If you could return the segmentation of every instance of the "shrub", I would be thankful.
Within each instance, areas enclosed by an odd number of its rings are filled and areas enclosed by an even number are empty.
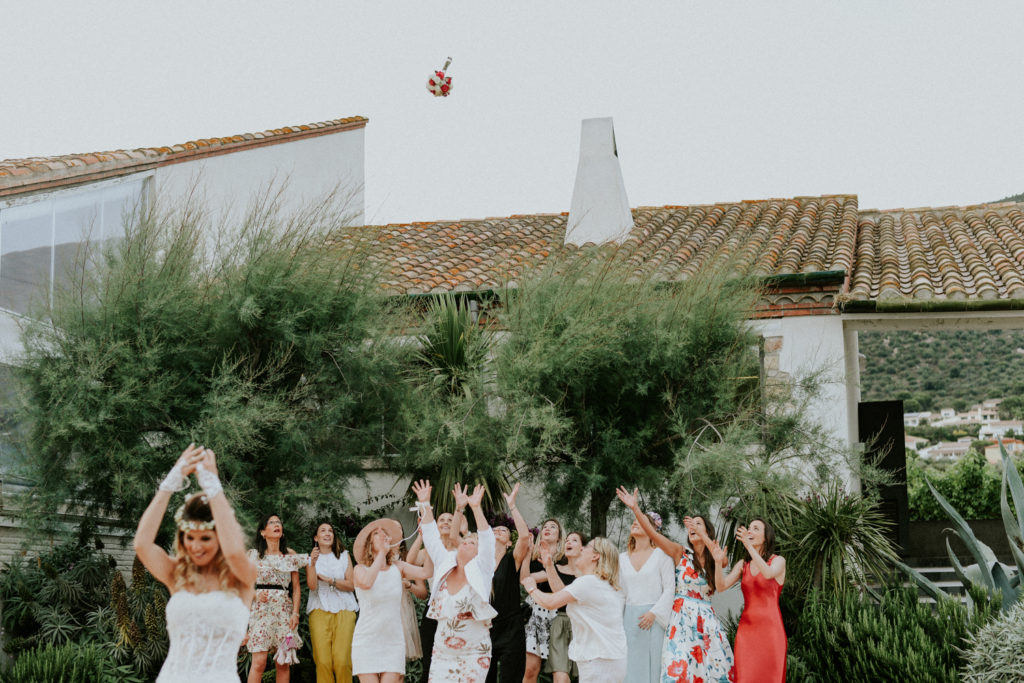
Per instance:
[[[875,499],[870,496],[846,492],[840,482],[833,482],[821,493],[810,495],[795,502],[787,519],[781,520],[777,530],[780,536],[780,553],[787,558],[787,582],[797,591],[814,586],[840,594],[851,584],[864,586],[870,578],[885,575],[898,556],[895,547],[886,535],[888,524]]]
[[[982,627],[970,636],[969,646],[964,655],[964,665],[962,671],[962,680],[966,683],[982,683],[1024,680],[1024,650],[1020,647],[1024,639],[1024,605],[1018,603],[1014,609],[1005,613]]]
[[[46,645],[24,651],[9,670],[0,679],[5,683],[142,683],[145,679],[134,675],[131,666],[127,665],[118,666],[98,645],[80,645],[72,643],[60,646]]]
[[[944,474],[925,466],[919,458],[910,461],[907,468],[908,484],[908,504],[912,520],[945,520],[947,515],[928,489],[925,479],[926,475],[937,491],[941,494],[967,519],[996,519],[1000,517],[1000,476],[996,468],[988,463],[980,452],[972,451],[955,463]]]
[[[962,658],[961,650],[968,636],[989,618],[995,608],[979,594],[979,606],[970,617],[965,606],[955,601],[941,601],[935,605],[919,603],[916,589],[899,587],[887,590],[878,601],[849,590],[838,595],[822,591],[812,591],[799,618],[797,632],[790,641],[788,680],[845,683],[849,681],[955,681]]]

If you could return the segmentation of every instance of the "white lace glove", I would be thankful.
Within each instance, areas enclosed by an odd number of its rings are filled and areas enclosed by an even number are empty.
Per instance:
[[[211,499],[223,491],[221,483],[217,474],[207,471],[200,462],[196,467],[196,476],[199,483],[208,499]]]
[[[182,474],[182,463],[179,462],[173,467],[164,479],[159,485],[158,491],[167,491],[173,493],[185,490],[189,487],[189,479]]]

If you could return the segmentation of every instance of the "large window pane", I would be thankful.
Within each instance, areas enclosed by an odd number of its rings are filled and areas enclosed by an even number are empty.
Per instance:
[[[55,203],[54,242],[54,287],[66,288],[73,281],[76,264],[81,267],[90,256],[87,252],[89,247],[99,239],[102,229],[102,205],[97,200],[96,193],[84,193],[56,199]]]
[[[50,279],[52,234],[53,224],[53,201],[46,201],[32,204],[4,209],[0,214],[0,307],[18,313],[27,313],[31,301],[43,296],[41,302],[45,303]]]

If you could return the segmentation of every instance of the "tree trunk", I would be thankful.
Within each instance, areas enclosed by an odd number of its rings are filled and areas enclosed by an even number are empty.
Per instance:
[[[590,532],[591,538],[599,536],[605,537],[607,533],[607,519],[609,506],[613,496],[602,490],[592,490],[590,493],[590,513],[591,517]]]

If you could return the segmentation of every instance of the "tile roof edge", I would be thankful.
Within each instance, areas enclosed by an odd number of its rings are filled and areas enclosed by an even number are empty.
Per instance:
[[[967,211],[985,209],[1002,209],[1017,208],[1024,205],[1024,202],[1004,201],[999,202],[958,205],[933,206],[911,207],[904,207],[881,209],[874,208],[866,209],[860,209],[860,214],[887,214],[908,213],[928,211],[939,211],[958,210]]]
[[[355,116],[345,118],[230,136],[198,139],[171,146],[142,148],[42,157],[0,160],[0,196],[27,193],[143,171],[162,166],[313,137],[364,128],[369,120],[365,117]]]

